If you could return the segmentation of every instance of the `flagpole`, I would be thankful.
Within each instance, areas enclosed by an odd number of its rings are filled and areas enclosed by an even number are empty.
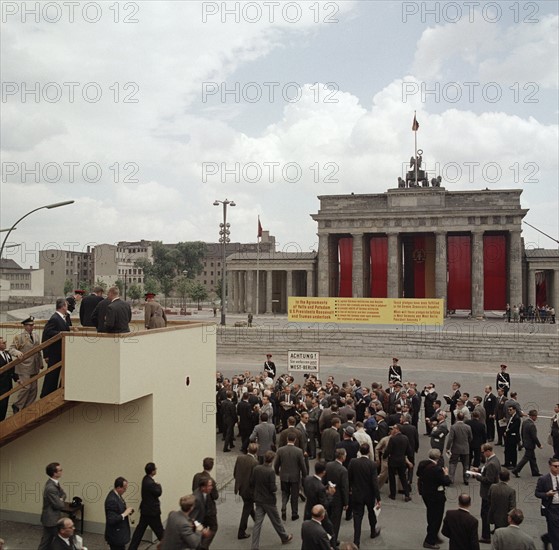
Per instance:
[[[257,251],[256,274],[256,302],[255,315],[259,315],[259,268],[260,246],[261,236],[260,225],[260,221],[258,216],[258,221],[257,244]]]
[[[415,185],[418,185],[418,170],[417,141],[417,131],[416,124],[414,124],[415,148]],[[416,122],[416,111],[414,111],[414,123]]]

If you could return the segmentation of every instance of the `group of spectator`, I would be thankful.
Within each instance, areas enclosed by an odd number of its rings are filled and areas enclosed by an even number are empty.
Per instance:
[[[444,514],[444,488],[454,483],[458,463],[462,463],[462,484],[480,481],[481,511],[481,532],[478,540],[476,523],[476,543],[491,543],[491,524],[497,529],[520,525],[523,515],[516,507],[516,493],[508,484],[512,474],[518,478],[524,466],[529,462],[532,476],[542,479],[534,450],[542,448],[537,431],[538,410],[522,411],[516,392],[510,392],[511,382],[506,365],[502,365],[496,379],[496,394],[491,386],[486,386],[482,395],[469,396],[455,380],[450,391],[440,398],[434,383],[428,383],[420,391],[415,382],[404,380],[397,358],[393,358],[386,390],[379,381],[367,388],[359,379],[351,378],[338,385],[332,375],[324,382],[311,374],[299,385],[287,373],[275,378],[275,365],[270,369],[268,356],[263,373],[255,377],[248,371],[229,380],[217,373],[218,430],[222,433],[226,453],[235,447],[235,425],[241,442],[237,466],[246,460],[252,469],[268,467],[267,477],[270,488],[274,469],[279,478],[281,489],[281,520],[287,521],[287,504],[291,506],[291,520],[298,520],[297,498],[306,498],[305,520],[313,520],[313,505],[323,506],[325,515],[321,522],[332,549],[337,547],[342,516],[354,521],[354,544],[359,546],[365,506],[369,505],[368,516],[372,537],[379,536],[376,521],[383,485],[389,480],[388,498],[395,500],[400,493],[405,503],[411,501],[414,473],[419,477],[418,488],[427,508],[427,534],[423,547],[438,548],[441,541],[439,534]],[[245,539],[249,516],[256,517],[252,545],[256,550],[262,521],[267,514],[283,542],[286,536],[278,511],[258,509],[257,486],[241,467],[245,483],[236,484],[244,504],[237,537]],[[548,439],[554,448],[555,458],[559,460],[559,408],[556,404]],[[417,459],[420,435],[418,427],[424,424],[431,450],[423,462]],[[320,478],[320,498],[309,498],[309,483]],[[365,463],[369,469],[364,477],[352,477],[352,471],[361,470]],[[364,478],[371,483],[366,498],[355,497],[366,485]],[[496,446],[504,446],[503,467],[495,453]],[[316,458],[314,477],[310,471],[309,462]],[[275,496],[269,494],[267,503],[275,508]],[[559,533],[555,524],[550,534]],[[525,452],[518,462],[518,450]]]
[[[555,324],[555,308],[546,304],[543,304],[539,306],[530,304],[526,306],[523,304],[514,304],[511,308],[510,304],[506,304],[505,317],[507,322],[518,322],[522,323],[525,321],[530,322]]]

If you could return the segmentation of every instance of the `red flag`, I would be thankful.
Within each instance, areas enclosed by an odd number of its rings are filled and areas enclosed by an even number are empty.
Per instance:
[[[263,231],[262,226],[260,222],[259,215],[258,217],[258,226],[257,237],[259,238],[263,237],[262,236]]]
[[[412,131],[417,131],[419,128],[419,124],[417,120],[415,115],[414,114],[414,118],[412,126]]]

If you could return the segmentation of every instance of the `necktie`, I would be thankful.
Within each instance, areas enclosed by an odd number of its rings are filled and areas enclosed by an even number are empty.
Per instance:
[[[30,333],[30,337],[31,343],[34,343],[34,338],[32,333]]]

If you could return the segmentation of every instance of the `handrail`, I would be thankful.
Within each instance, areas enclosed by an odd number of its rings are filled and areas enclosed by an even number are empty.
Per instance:
[[[65,356],[64,335],[69,333],[65,331],[57,334],[48,340],[33,348],[18,358],[12,361],[0,369],[0,375],[14,368],[26,359],[32,356],[60,340],[62,340],[62,360],[44,370],[22,384],[18,384],[14,387],[0,396],[0,400],[5,398],[9,398],[12,394],[17,392],[24,387],[41,378],[58,368],[60,368],[60,381],[61,387],[64,387],[64,362]]]
[[[61,340],[65,334],[68,334],[68,332],[62,332],[57,334],[48,340],[42,343],[37,346],[26,352],[20,357],[10,362],[6,365],[0,368],[0,375],[10,370],[24,361],[28,358],[43,350],[59,340]]]

